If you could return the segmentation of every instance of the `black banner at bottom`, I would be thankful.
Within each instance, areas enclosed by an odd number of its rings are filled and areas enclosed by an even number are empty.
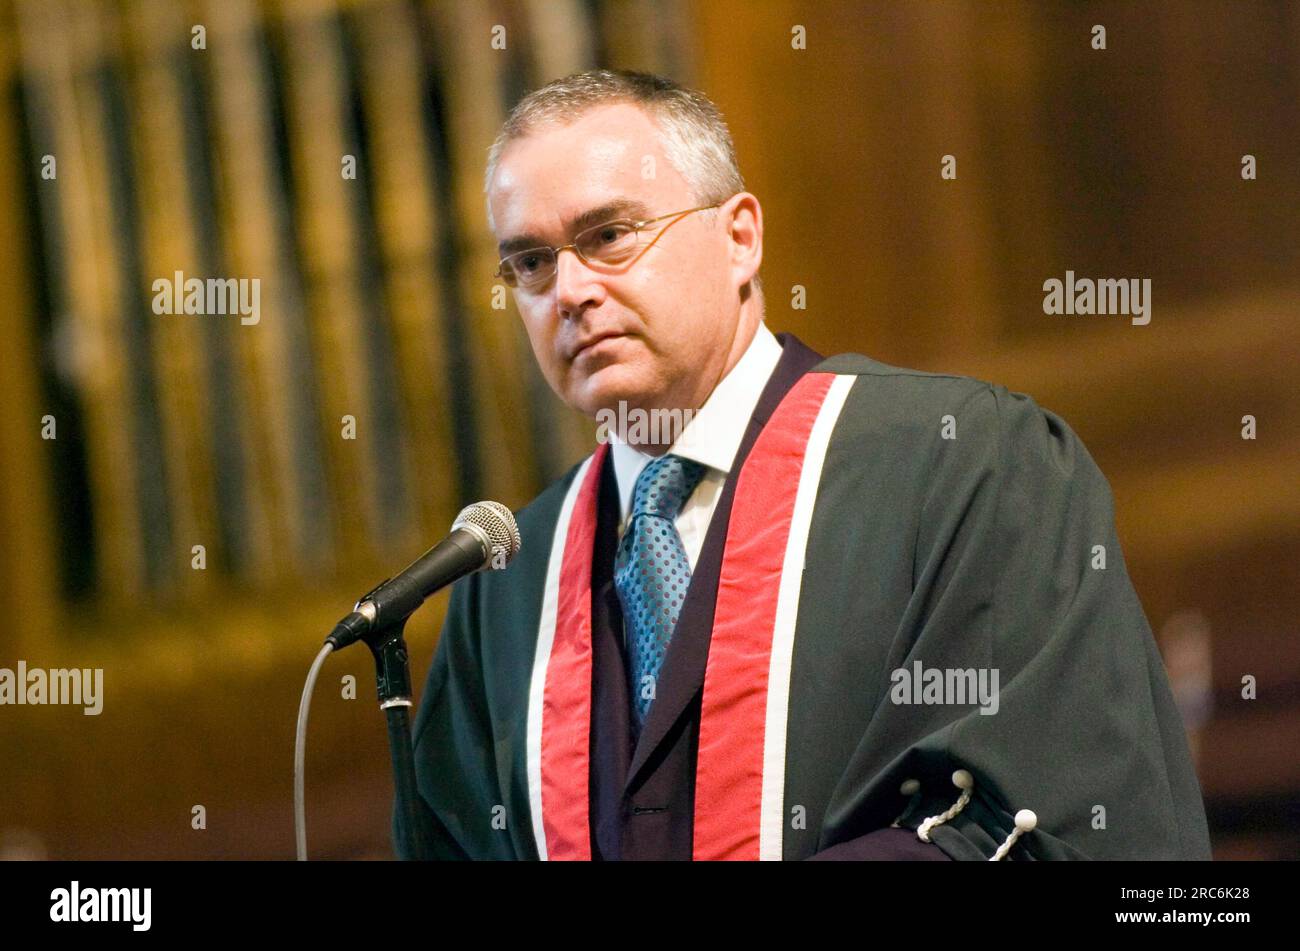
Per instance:
[[[588,934],[656,942],[683,928],[779,938],[788,931],[803,941],[819,936],[878,938],[953,936],[997,939],[1017,935],[1163,934],[1180,941],[1199,933],[1219,941],[1243,938],[1254,929],[1285,927],[1292,920],[1281,905],[1291,897],[1291,866],[1281,863],[1010,863],[991,865],[933,863],[457,864],[241,862],[0,862],[0,921],[7,936],[65,932],[78,939],[146,939],[149,935],[245,938],[274,927],[276,935],[376,940],[409,939],[562,935],[608,921],[616,930]]]

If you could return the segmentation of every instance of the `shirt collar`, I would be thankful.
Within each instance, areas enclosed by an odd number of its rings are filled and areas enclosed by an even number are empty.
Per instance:
[[[760,321],[756,334],[737,364],[726,374],[670,447],[668,452],[700,463],[725,475],[729,474],[741,441],[759,399],[782,354],[781,344],[764,323]],[[611,430],[609,434],[613,464],[618,485],[622,516],[625,521],[630,508],[636,480],[642,469],[653,457],[621,441]]]

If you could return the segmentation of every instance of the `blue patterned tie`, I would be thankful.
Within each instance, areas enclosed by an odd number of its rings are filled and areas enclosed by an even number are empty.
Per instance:
[[[652,702],[667,646],[672,636],[692,573],[675,520],[706,471],[705,465],[667,453],[646,464],[635,485],[630,516],[616,554],[614,579],[622,606],[627,642],[633,728],[638,737]]]

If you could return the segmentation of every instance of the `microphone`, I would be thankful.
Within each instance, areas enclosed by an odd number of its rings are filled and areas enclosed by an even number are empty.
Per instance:
[[[451,533],[396,576],[381,583],[358,601],[353,612],[338,623],[324,642],[338,651],[370,633],[402,622],[435,592],[469,574],[486,569],[502,570],[520,550],[521,538],[513,515],[507,506],[494,501],[482,501],[463,508],[453,523]]]

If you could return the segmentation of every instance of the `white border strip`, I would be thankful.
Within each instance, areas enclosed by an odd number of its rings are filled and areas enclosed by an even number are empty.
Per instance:
[[[783,848],[785,776],[790,677],[797,616],[809,531],[830,438],[850,390],[858,377],[854,375],[836,375],[825,397],[809,435],[801,470],[783,564],[771,647],[765,728],[759,852],[759,860],[781,860]]]
[[[588,457],[576,472],[563,501],[554,531],[542,602],[529,696],[526,743],[527,777],[533,830],[539,859],[544,861],[548,859],[545,828],[543,818],[541,762],[542,716],[547,673],[555,635],[561,574],[566,540],[576,500],[583,487],[593,457]]]

